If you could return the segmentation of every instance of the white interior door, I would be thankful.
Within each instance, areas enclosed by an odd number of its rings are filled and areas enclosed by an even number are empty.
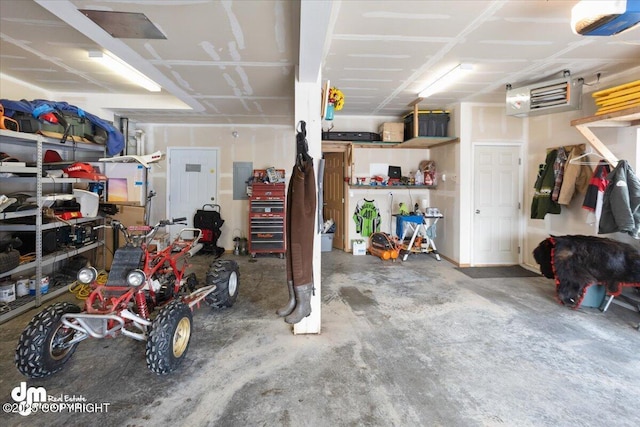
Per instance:
[[[168,148],[168,167],[167,219],[185,217],[189,226],[193,226],[193,218],[197,210],[202,208],[203,204],[217,204],[218,148]],[[170,231],[172,239],[183,226],[173,226]]]
[[[474,201],[472,255],[472,265],[511,265],[519,263],[520,229],[521,166],[520,155],[521,150],[520,146],[510,145],[480,145],[475,147],[474,154]]]

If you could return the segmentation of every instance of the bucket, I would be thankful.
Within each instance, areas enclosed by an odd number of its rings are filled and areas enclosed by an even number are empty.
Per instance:
[[[601,285],[590,285],[587,289],[583,300],[581,306],[585,307],[598,308],[603,302],[605,297],[606,291],[605,286]]]
[[[7,303],[15,301],[16,297],[15,288],[15,284],[13,283],[8,283],[10,284],[6,284],[0,285],[0,302],[4,302]]]
[[[16,282],[16,296],[19,297],[29,295],[29,280],[28,278],[24,278],[20,277]]]
[[[41,280],[40,289],[41,296],[47,293],[48,293],[49,281],[49,280],[48,276],[43,276]],[[37,295],[36,294],[36,279],[34,275],[29,281],[29,294],[33,296]]]

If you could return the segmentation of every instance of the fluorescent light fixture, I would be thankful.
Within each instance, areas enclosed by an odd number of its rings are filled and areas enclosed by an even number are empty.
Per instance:
[[[152,92],[157,92],[161,91],[161,87],[156,83],[122,60],[109,52],[95,51],[89,51],[89,56],[90,58],[99,62],[119,75],[140,86]]]
[[[458,64],[458,65],[440,76],[432,82],[426,86],[424,90],[419,93],[418,97],[422,98],[426,98],[447,88],[450,84],[459,79],[464,75],[473,70],[473,64]]]

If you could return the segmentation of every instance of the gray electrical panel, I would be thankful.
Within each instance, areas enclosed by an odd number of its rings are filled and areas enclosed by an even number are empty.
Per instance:
[[[233,200],[248,200],[249,198],[247,194],[247,181],[252,177],[253,173],[253,162],[233,162]]]

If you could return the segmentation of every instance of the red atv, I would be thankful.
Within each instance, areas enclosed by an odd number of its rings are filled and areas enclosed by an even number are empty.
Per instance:
[[[111,227],[120,230],[127,244],[116,251],[106,283],[100,283],[98,272],[92,267],[81,268],[76,277],[79,283],[90,285],[92,289],[82,310],[77,305],[66,302],[55,303],[36,315],[21,334],[15,354],[15,364],[21,373],[30,378],[46,377],[60,370],[73,354],[79,342],[89,338],[114,338],[121,334],[140,341],[146,341],[146,359],[149,369],[158,374],[166,374],[176,369],[186,355],[190,340],[192,325],[192,308],[203,300],[212,307],[231,307],[236,301],[239,284],[239,268],[234,260],[217,260],[211,264],[206,276],[206,286],[199,288],[195,274],[185,274],[188,265],[187,258],[198,252],[202,246],[198,241],[202,233],[198,228],[184,228],[166,249],[150,252],[149,243],[160,228],[182,222],[187,218],[164,220],[153,226],[126,227],[118,221],[112,221]]]

